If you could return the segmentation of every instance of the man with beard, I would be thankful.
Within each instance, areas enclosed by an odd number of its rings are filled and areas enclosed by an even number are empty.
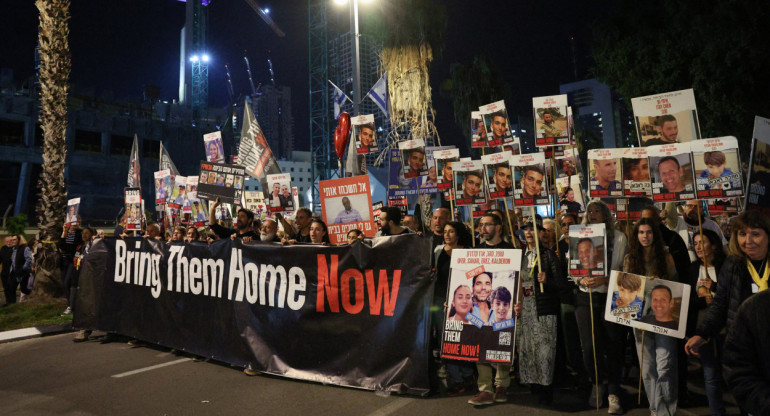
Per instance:
[[[209,225],[211,230],[221,238],[232,238],[232,239],[248,237],[248,239],[244,239],[244,241],[249,241],[252,239],[259,239],[259,235],[252,230],[252,223],[254,219],[254,214],[250,211],[244,208],[239,209],[238,212],[236,222],[236,229],[232,229],[219,225],[216,220],[216,210],[221,204],[220,198],[218,196],[213,207],[209,213]]]
[[[266,218],[262,225],[260,232],[260,240],[264,242],[279,242],[282,240],[277,236],[278,226],[276,221],[271,218]]]
[[[678,124],[676,118],[670,114],[660,116],[656,118],[656,129],[659,133],[659,137],[648,140],[642,145],[646,146],[679,143],[678,136]]]
[[[375,236],[376,237],[398,235],[413,233],[411,230],[401,225],[402,216],[401,211],[398,207],[389,206],[383,208],[380,215],[380,224],[381,228]]]
[[[481,242],[477,247],[480,248],[497,248],[510,249],[515,247],[502,239],[502,222],[500,218],[493,214],[486,214],[480,219],[479,223]]]
[[[543,130],[543,138],[553,138],[562,136],[562,131],[554,125],[553,115],[547,112],[543,114],[542,123],[541,129]]]

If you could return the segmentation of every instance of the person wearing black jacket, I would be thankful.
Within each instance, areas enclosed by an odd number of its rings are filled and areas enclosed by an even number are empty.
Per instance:
[[[518,347],[519,353],[519,361],[520,383],[531,384],[532,392],[538,395],[539,403],[550,404],[553,399],[552,385],[555,367],[557,334],[557,316],[560,312],[560,292],[569,286],[569,282],[565,277],[556,255],[551,249],[540,247],[539,253],[536,249],[534,233],[544,231],[541,218],[537,214],[534,221],[529,221],[522,227],[527,244],[523,257],[520,278],[521,288],[516,309],[518,313],[517,326],[521,327]]]
[[[254,213],[244,208],[239,209],[238,211],[236,223],[236,229],[230,229],[222,226],[217,223],[215,215],[217,209],[221,203],[221,202],[218,196],[213,207],[209,213],[209,225],[211,230],[221,238],[242,238],[247,237],[250,239],[259,240],[260,238],[259,234],[252,230],[252,223],[254,220]]]
[[[734,324],[730,328],[725,341],[723,359],[725,376],[739,407],[744,411],[754,415],[770,415],[770,357],[768,353],[770,349],[770,320],[770,291],[766,290],[746,300],[739,308],[734,318]]]
[[[6,300],[5,305],[16,303],[16,289],[15,291],[16,284],[15,279],[10,279],[10,269],[12,248],[11,243],[12,236],[7,236],[5,239],[5,245],[0,250],[0,259],[2,266],[1,278]]]

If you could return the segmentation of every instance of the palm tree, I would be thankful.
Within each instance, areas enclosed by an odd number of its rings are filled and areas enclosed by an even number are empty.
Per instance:
[[[43,133],[43,160],[39,183],[39,200],[36,206],[38,217],[38,225],[41,231],[36,261],[35,295],[60,296],[63,288],[61,277],[57,263],[58,255],[56,243],[63,223],[66,209],[66,188],[64,178],[64,172],[66,153],[67,102],[71,67],[71,56],[68,43],[69,25],[68,27],[70,0],[36,0],[35,4],[40,13],[38,53],[40,57],[39,73],[40,95],[39,119]]]

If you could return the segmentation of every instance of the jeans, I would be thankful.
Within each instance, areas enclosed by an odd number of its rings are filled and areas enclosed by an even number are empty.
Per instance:
[[[617,324],[604,320],[604,311],[607,295],[606,293],[592,293],[593,309],[593,325],[595,340],[592,340],[592,332],[590,302],[589,294],[581,291],[576,295],[575,313],[579,334],[585,369],[592,381],[596,382],[595,377],[593,350],[595,344],[599,382],[608,384],[607,394],[619,395],[621,391],[620,384],[623,365],[623,338],[625,334],[625,328]]]
[[[444,361],[450,386],[462,383],[466,379],[472,377],[474,372],[474,367],[473,363],[456,360],[447,360]]]
[[[637,353],[640,359],[640,370],[645,391],[648,399],[650,411],[659,416],[675,415],[677,409],[678,389],[677,348],[679,339],[648,331],[634,330],[634,334],[636,341]]]
[[[722,391],[721,387],[722,381],[721,361],[715,351],[715,349],[721,346],[717,336],[708,343],[700,347],[698,351],[699,353],[704,375],[704,380],[706,395],[708,400],[710,413],[712,415],[722,415],[726,414],[726,409],[722,397]],[[719,353],[722,352],[720,347]]]

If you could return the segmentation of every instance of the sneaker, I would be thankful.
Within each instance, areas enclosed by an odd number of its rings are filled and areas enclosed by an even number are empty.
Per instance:
[[[610,394],[608,397],[608,413],[615,415],[623,414],[623,409],[620,402],[620,398],[614,394]]]
[[[482,391],[477,394],[467,402],[470,404],[475,405],[487,405],[492,404],[495,402],[493,394],[489,392]]]
[[[466,392],[467,391],[465,385],[462,383],[457,383],[450,386],[448,387],[446,391],[446,395],[450,397],[453,397],[458,396]]]
[[[243,371],[244,374],[248,376],[255,376],[259,373],[249,365]]]
[[[67,316],[72,315],[72,311],[71,307],[68,306],[60,315],[61,316]]]
[[[591,392],[589,397],[588,402],[589,407],[593,408],[597,406],[597,388],[595,384],[591,386]],[[598,407],[603,407],[603,400],[605,393],[605,387],[602,383],[598,387]]]
[[[89,336],[90,336],[91,331],[85,330],[80,330],[73,339],[73,342],[78,343],[82,342],[87,341]]]
[[[503,403],[507,402],[507,393],[506,388],[499,386],[496,389],[494,396],[494,401],[498,403]]]

